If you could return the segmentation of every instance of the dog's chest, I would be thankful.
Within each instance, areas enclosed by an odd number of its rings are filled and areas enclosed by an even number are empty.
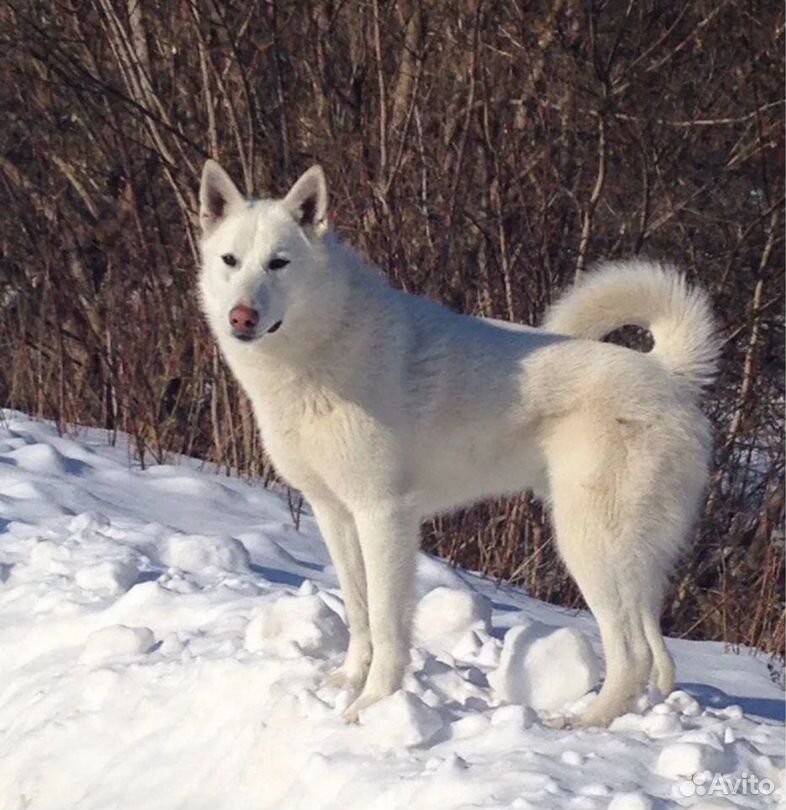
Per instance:
[[[312,491],[329,483],[331,466],[344,440],[346,409],[337,397],[321,388],[314,386],[280,392],[264,402],[254,403],[265,448],[279,474],[293,486],[305,492]]]

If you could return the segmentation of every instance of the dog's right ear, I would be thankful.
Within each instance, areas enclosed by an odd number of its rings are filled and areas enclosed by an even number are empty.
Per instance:
[[[200,224],[205,235],[210,233],[234,210],[244,204],[244,198],[223,168],[216,161],[208,159],[205,165],[202,174],[200,189]]]

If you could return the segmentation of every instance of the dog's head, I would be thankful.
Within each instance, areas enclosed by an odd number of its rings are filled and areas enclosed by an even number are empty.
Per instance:
[[[212,329],[222,343],[272,346],[301,330],[310,330],[319,305],[319,296],[326,275],[324,241],[328,229],[326,220],[327,192],[323,170],[317,165],[306,171],[283,198],[252,200],[244,198],[225,171],[215,161],[209,160],[203,170],[200,192],[200,209],[202,266],[200,280],[203,307]]]

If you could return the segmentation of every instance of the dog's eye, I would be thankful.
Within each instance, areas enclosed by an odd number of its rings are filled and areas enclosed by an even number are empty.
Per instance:
[[[278,257],[279,258],[274,258],[270,261],[268,266],[270,270],[277,270],[283,268],[291,262],[287,259]]]
[[[238,262],[237,258],[232,254],[227,253],[221,256],[222,259],[225,264],[230,267],[235,267]]]

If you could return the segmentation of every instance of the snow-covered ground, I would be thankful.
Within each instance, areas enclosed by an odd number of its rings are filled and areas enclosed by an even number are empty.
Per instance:
[[[725,653],[721,644],[670,640],[677,661],[679,690],[660,703],[656,696],[606,730],[556,730],[544,722],[549,713],[584,700],[601,673],[597,629],[590,616],[545,605],[519,591],[421,557],[415,648],[405,690],[364,712],[360,725],[346,725],[339,717],[350,696],[321,684],[341,658],[347,635],[335,574],[312,519],[307,514],[296,531],[284,498],[257,485],[205,472],[192,460],[140,470],[123,447],[108,447],[100,430],[67,437],[18,413],[6,412],[0,423],[0,809],[5,810],[367,810],[489,808],[652,810],[673,807],[775,807],[783,797],[783,696],[761,658]]]

